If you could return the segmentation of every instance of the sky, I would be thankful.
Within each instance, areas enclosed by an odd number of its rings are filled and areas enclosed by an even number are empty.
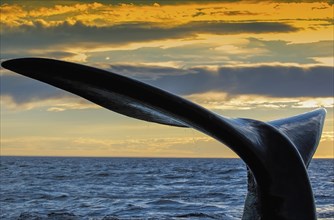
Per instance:
[[[85,64],[137,79],[181,96],[224,116],[249,118],[268,121],[291,116],[322,107],[327,108],[327,116],[321,140],[315,157],[334,158],[333,76],[334,42],[333,16],[334,10],[333,1],[293,0],[254,1],[224,0],[216,1],[134,1],[94,1],[2,0],[0,4],[1,61],[21,57],[44,57]],[[148,157],[238,157],[229,148],[211,138],[192,129],[171,127],[137,120],[112,112],[74,95],[1,68],[1,155],[42,156]]]

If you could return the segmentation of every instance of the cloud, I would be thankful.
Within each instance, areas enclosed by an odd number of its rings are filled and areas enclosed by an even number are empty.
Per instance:
[[[24,103],[33,101],[44,100],[52,98],[60,98],[66,96],[68,94],[61,90],[41,82],[24,77],[17,75],[7,74],[1,76],[1,96],[10,96],[14,102],[19,105]]]
[[[232,96],[227,93],[221,92],[204,92],[206,93],[192,94],[185,97],[209,109],[216,110],[232,110],[271,109],[285,109],[298,108],[303,109],[324,107],[327,108],[334,108],[334,99],[329,97],[321,98],[299,97],[292,97],[288,98],[284,97],[273,97],[257,95],[238,95]]]
[[[19,30],[15,31],[3,31],[2,35],[1,46],[4,53],[16,53],[19,51],[25,51],[29,49],[40,50],[52,50],[69,46],[73,48],[78,47],[89,49],[109,45],[118,46],[138,42],[144,42],[171,39],[180,39],[197,37],[200,34],[230,35],[244,33],[266,33],[289,32],[296,31],[299,29],[288,24],[277,22],[193,22],[175,27],[160,27],[155,24],[149,23],[144,23],[122,24],[109,27],[105,27],[87,26],[82,23],[78,22],[71,24],[67,22],[51,27],[46,27],[40,22],[35,22],[31,25],[27,25],[21,26]],[[2,29],[6,30],[5,25]]]
[[[40,98],[26,100],[22,102],[16,102],[13,96],[7,95],[0,95],[0,102],[3,110],[16,111],[23,111],[37,109],[44,109],[50,112],[60,112],[68,110],[74,110],[93,109],[97,109],[101,108],[101,107],[92,103],[81,98],[75,97],[49,97],[51,98],[39,97]]]
[[[184,4],[169,5],[161,2],[119,5],[108,2],[67,2],[57,3],[45,2],[37,4],[28,4],[23,1],[14,1],[18,4],[8,2],[1,5],[2,14],[1,25],[1,49],[3,58],[11,58],[19,56],[38,56],[58,58],[75,61],[86,61],[89,57],[88,53],[96,51],[106,51],[118,48],[124,49],[134,45],[145,47],[155,44],[165,47],[177,44],[212,42],[226,46],[226,41],[232,42],[228,38],[235,39],[234,44],[242,35],[242,39],[252,34],[257,37],[273,37],[273,33],[280,33],[277,38],[288,39],[284,37],[306,33],[308,37],[310,27],[328,31],[330,27],[320,26],[319,22],[330,22],[331,8],[312,11],[312,8],[324,7],[324,3],[300,4],[279,4],[281,8],[272,15],[271,11],[276,4],[269,1],[260,5],[250,2],[239,4],[225,2]],[[303,45],[296,46],[297,53],[293,52],[294,46],[289,42],[284,41],[280,42],[264,41],[260,39],[249,38],[249,45],[232,45],[235,49],[230,48],[225,51],[212,51],[194,50],[198,53],[186,54],[179,49],[180,54],[173,53],[169,56],[161,55],[156,58],[168,58],[174,61],[182,61],[182,54],[190,62],[196,62],[201,58],[217,57],[214,61],[223,60],[250,62],[258,62],[261,58],[266,62],[272,62],[272,60],[294,63],[321,62],[321,57],[329,57],[328,52],[332,48],[330,43],[323,43],[323,47],[314,48]],[[296,8],[308,12],[293,14],[289,12]],[[307,55],[310,50],[314,54],[313,58]],[[156,7],[153,3],[161,3],[161,7]],[[230,55],[229,51],[237,53]],[[323,31],[319,34],[326,36]],[[62,55],[56,53],[69,53]],[[213,45],[214,49],[219,46]],[[194,19],[193,15],[198,15]],[[209,60],[205,65],[213,60]],[[322,53],[327,52],[326,56]],[[312,12],[312,16],[308,15]]]
[[[204,156],[213,156],[218,155],[210,152],[217,144],[212,138],[203,135],[199,136],[174,137],[162,138],[129,138],[120,140],[91,137],[44,137],[38,136],[11,137],[1,139],[2,152],[6,155],[23,155],[48,155],[53,156],[57,155],[106,156],[160,156],[186,157],[199,155]],[[223,155],[224,152],[231,157],[231,152],[225,148],[219,143],[218,148]],[[200,146],[207,146],[201,150],[198,146]]]
[[[322,141],[329,141],[333,142],[334,140],[334,131],[324,131],[322,134],[321,142]]]
[[[255,38],[248,38],[248,43],[244,46],[249,49],[256,48],[260,48],[268,52],[252,58],[250,60],[254,62],[261,62],[272,61],[287,62],[294,63],[292,62],[301,63],[316,63],[314,57],[333,57],[334,55],[332,48],[334,47],[334,42],[333,40],[313,42],[309,43],[299,43],[293,44],[287,41],[280,40],[276,40],[268,41]]]
[[[99,146],[110,147],[126,147],[134,149],[139,152],[141,147],[147,147],[151,149],[159,150],[164,150],[175,145],[183,145],[188,146],[193,143],[198,141],[203,142],[207,142],[212,141],[212,138],[207,136],[201,136],[197,137],[189,136],[187,137],[177,137],[169,138],[171,137],[163,138],[149,138],[133,139],[111,140],[110,139],[106,140],[100,140],[88,138],[77,138],[74,142],[81,145]]]
[[[273,63],[280,65],[300,65],[300,64],[333,66],[333,53],[334,41],[319,41],[307,43],[292,43],[288,41],[268,40],[264,40],[255,38],[237,39],[231,39],[231,37],[226,36],[221,39],[222,43],[215,43],[208,41],[176,41],[176,45],[172,46],[167,43],[161,42],[151,46],[147,43],[143,43],[139,44],[133,48],[114,48],[105,46],[99,51],[91,52],[80,49],[76,52],[72,51],[70,47],[63,50],[57,47],[35,49],[33,45],[28,45],[25,47],[31,47],[19,53],[14,51],[22,49],[17,44],[7,49],[14,52],[2,51],[2,58],[12,58],[28,56],[39,57],[45,57],[89,64],[94,65],[103,65],[108,63],[117,64],[150,65],[159,65],[163,64],[175,67],[184,67],[188,68],[200,65],[204,66],[241,65],[262,64],[272,65]]]
[[[217,69],[197,68],[182,69],[182,68],[161,67],[151,66],[115,65],[105,69],[124,75],[136,78],[170,92],[189,97],[211,108],[242,108],[247,109],[256,107],[277,108],[287,107],[296,108],[333,107],[333,100],[329,97],[333,96],[333,71],[331,67],[324,67],[318,66],[309,68],[281,66],[226,67],[222,67]],[[22,110],[45,107],[49,111],[60,111],[72,109],[77,109],[96,108],[97,106],[76,98],[71,94],[34,80],[12,74],[1,76],[1,95],[4,106],[11,109],[24,109]],[[208,95],[209,101],[202,98],[198,94]],[[211,95],[213,94],[220,94],[219,96]],[[285,98],[289,98],[287,102]]]
[[[148,82],[156,86],[160,87],[178,94],[186,95],[211,91],[220,91],[225,92],[231,95],[252,94],[276,97],[329,97],[333,96],[333,71],[331,67],[314,67],[308,68],[281,66],[257,66],[253,67],[241,67],[237,68],[229,67],[220,67],[217,71],[200,68],[192,68],[191,71],[197,71],[194,75],[192,73],[174,76],[164,76]]]
[[[257,13],[253,13],[249,11],[240,11],[234,10],[236,11],[226,11],[222,13],[228,16],[235,16],[250,15],[257,15]]]
[[[103,7],[103,4],[96,2],[92,2],[94,3],[87,3],[83,4],[77,3],[69,5],[60,5],[58,4],[51,7],[42,7],[29,11],[29,16],[34,17],[44,17],[58,15],[70,13],[89,13],[89,11],[92,11],[97,10],[102,7]]]
[[[108,68],[109,71],[112,72],[136,78],[141,80],[145,80],[150,81],[158,79],[163,76],[170,75],[168,76],[175,75],[175,76],[180,75],[187,74],[196,73],[196,71],[185,69],[174,67],[151,65],[152,66],[144,65],[121,64],[117,65],[113,65]]]
[[[292,106],[292,108],[316,108],[320,107],[333,108],[334,106],[334,98],[332,97],[330,98],[317,98],[302,100],[299,101]]]
[[[165,26],[174,26],[188,23],[192,21],[266,21],[270,22],[282,18],[286,19],[287,13],[289,18],[300,19],[309,19],[312,12],[312,18],[321,19],[327,18],[332,15],[330,7],[323,2],[311,1],[267,1],[260,4],[253,1],[191,1],[191,3],[186,1],[178,1],[177,4],[171,4],[172,1],[164,1],[158,2],[152,1],[128,2],[128,3],[113,1],[84,1],[53,1],[34,2],[20,1],[3,1],[1,8],[3,19],[1,21],[3,29],[7,26],[12,27],[19,27],[23,25],[32,25],[36,22],[42,23],[44,27],[56,26],[65,21],[71,24],[78,22],[90,26],[111,26],[123,23],[144,22],[159,23]],[[296,11],[298,10],[304,13],[292,13],[289,11]],[[275,2],[280,2],[278,8]],[[268,15],[274,18],[268,20]]]
[[[21,23],[26,23],[25,18],[28,14],[28,12],[26,11],[20,6],[16,4],[12,5],[8,4],[3,4],[0,6],[1,12],[1,21],[0,19],[1,25],[4,23],[8,26],[15,26],[23,24]]]
[[[282,64],[314,64],[321,64],[331,66],[331,62],[334,58],[333,52],[334,40],[326,41],[319,41],[307,43],[292,43],[288,41],[268,40],[264,40],[255,38],[237,39],[231,39],[231,37],[226,37],[221,39],[222,42],[217,43],[201,42],[193,42],[186,44],[169,47],[163,46],[163,42],[160,46],[150,47],[147,45],[140,48],[121,50],[115,50],[87,53],[88,61],[95,62],[99,62],[109,56],[109,62],[114,63],[126,62],[139,63],[143,63],[178,62],[186,67],[191,67],[201,65],[214,65],[218,66],[227,65],[235,65],[259,63],[268,63],[269,66],[271,63]]]
[[[0,97],[1,105],[4,109],[8,109],[14,111],[21,111],[34,109],[41,108],[45,108],[49,111],[61,111],[79,109],[87,109],[98,108],[100,107],[83,99],[64,91],[41,82],[24,77],[14,74],[6,74],[1,76],[1,88],[0,86],[1,95]]]
[[[271,2],[284,3],[316,3],[314,2],[319,3],[327,3],[329,5],[333,5],[333,0],[324,0],[326,1],[318,0],[274,0]]]

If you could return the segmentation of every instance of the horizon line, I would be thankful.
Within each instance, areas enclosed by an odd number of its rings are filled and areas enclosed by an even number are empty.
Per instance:
[[[138,159],[240,159],[241,161],[241,158],[237,157],[176,157],[170,156],[172,157],[166,157],[160,156],[162,157],[156,156],[84,156],[76,155],[78,156],[68,155],[69,156],[63,155],[0,155],[0,159],[2,157],[36,157],[55,158],[102,158],[100,159],[107,158],[118,158],[123,159],[121,158]],[[316,157],[312,158],[313,160],[316,159],[334,159],[334,155],[333,157]]]

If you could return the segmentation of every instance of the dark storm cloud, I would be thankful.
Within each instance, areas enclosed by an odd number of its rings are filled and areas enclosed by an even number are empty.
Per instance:
[[[275,97],[332,97],[334,89],[333,86],[333,67],[313,67],[308,69],[296,67],[272,66],[248,67],[237,68],[227,67],[221,68],[216,71],[208,70],[203,68],[181,69],[179,71],[175,68],[132,66],[121,65],[123,66],[114,66],[107,69],[128,76],[132,72],[131,76],[150,84],[179,95],[187,95],[212,91],[224,92],[233,95],[251,94]],[[27,102],[56,98],[69,95],[69,93],[58,90],[51,86],[17,75],[3,75],[1,78],[1,94],[11,96],[15,102],[21,104]],[[151,73],[152,77],[148,79],[147,75],[141,78],[140,73]],[[171,70],[174,75],[167,75]]]
[[[284,67],[262,66],[264,67],[243,68],[239,69],[229,68],[222,68],[218,71],[221,78],[225,85],[229,87],[227,91],[233,94],[259,94],[271,96],[288,97],[308,96],[311,97],[328,97],[333,96],[333,76],[334,76],[332,67],[314,67],[306,69],[297,67]],[[228,78],[229,80],[224,80],[224,78]]]
[[[10,96],[15,103],[20,104],[26,103],[34,101],[45,100],[51,98],[57,98],[69,95],[67,93],[61,90],[41,82],[25,77],[19,75],[9,74],[4,75],[0,76],[1,81],[1,85],[0,90],[1,92],[1,96]]]
[[[188,32],[186,31],[194,32],[216,34],[228,34],[251,33],[268,33],[289,32],[298,31],[298,28],[297,28],[288,24],[276,22],[245,22],[237,23],[215,22],[192,22],[185,25],[176,28],[183,32]]]
[[[217,71],[213,71],[202,68],[196,68],[188,69],[187,74],[184,70],[177,75],[162,75],[152,80],[145,80],[147,83],[181,95],[187,95],[211,91],[217,91],[226,92],[232,95],[251,94],[262,95],[276,97],[328,97],[333,96],[334,89],[333,84],[333,68],[329,67],[315,67],[307,68],[279,66],[261,66],[259,67],[242,67],[238,68],[226,67],[221,68]],[[135,68],[133,66],[129,69],[124,65],[118,68],[113,67],[112,70],[119,73],[134,72],[148,72],[155,73],[154,69],[141,67]],[[164,72],[168,72],[168,67]],[[137,76],[135,78],[141,78]]]
[[[303,96],[314,97],[329,97],[333,96],[333,75],[333,68],[329,67],[314,67],[307,69],[296,67],[272,66],[263,66],[259,67],[232,68],[228,67],[220,68],[217,72],[213,72],[203,69],[191,69],[198,72],[195,74],[187,74],[176,76],[164,76],[154,81],[149,82],[154,85],[179,94],[186,95],[211,91],[220,91],[228,93],[232,95],[251,94],[262,95],[276,97],[299,97]]]
[[[78,46],[88,48],[95,47],[99,45],[122,45],[135,42],[142,42],[169,39],[178,39],[194,37],[202,33],[223,35],[228,34],[253,33],[267,33],[290,32],[297,31],[297,28],[288,24],[276,22],[245,22],[237,23],[215,22],[194,22],[171,28],[163,28],[150,23],[125,24],[108,27],[102,27],[86,26],[79,22],[73,25],[66,23],[57,26],[47,27],[37,21],[33,26],[20,26],[18,30],[8,29],[4,25],[1,39],[1,46],[4,53],[9,53],[9,51],[20,51],[32,49],[50,49],[54,50],[55,47],[68,46]]]

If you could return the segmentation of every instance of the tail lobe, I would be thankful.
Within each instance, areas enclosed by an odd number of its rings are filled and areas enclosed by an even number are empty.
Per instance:
[[[322,108],[309,112],[288,118],[267,122],[271,125],[277,128],[281,132],[288,137],[295,146],[303,159],[305,165],[307,168],[318,146],[320,140],[326,114],[326,110]]]

